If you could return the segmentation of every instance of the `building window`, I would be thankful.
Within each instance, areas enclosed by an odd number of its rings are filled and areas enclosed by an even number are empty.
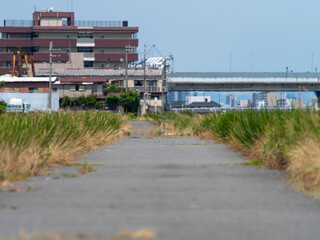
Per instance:
[[[10,33],[7,33],[7,39],[11,39],[12,37]]]
[[[66,18],[62,18],[62,26],[68,26],[68,19]]]
[[[131,38],[133,39],[137,39],[137,33],[132,33]]]
[[[78,47],[78,52],[93,52],[93,48],[87,47]]]
[[[92,68],[93,66],[93,62],[91,61],[84,61],[84,67],[87,68]]]
[[[31,33],[25,33],[25,38],[27,39],[31,39]]]
[[[134,86],[143,86],[143,81],[134,81]]]
[[[104,68],[106,66],[104,64],[100,64],[100,68]]]
[[[101,48],[100,53],[104,53],[104,49],[102,49]]]
[[[75,87],[75,91],[79,91],[80,87],[81,86],[77,85]]]
[[[157,81],[149,81],[149,84],[147,84],[151,87],[157,87]]]
[[[31,47],[26,47],[25,50],[25,52],[31,52]]]
[[[66,50],[67,53],[70,53],[70,49],[68,47]]]
[[[103,39],[106,37],[104,35],[100,35],[100,38]]]
[[[38,93],[38,88],[29,88],[29,93]]]
[[[52,88],[52,90],[53,92],[57,92],[57,88]]]
[[[85,32],[80,33],[82,32],[78,33],[77,37],[80,38],[93,38],[93,33]]]
[[[66,37],[68,39],[71,37],[70,34],[67,34]]]

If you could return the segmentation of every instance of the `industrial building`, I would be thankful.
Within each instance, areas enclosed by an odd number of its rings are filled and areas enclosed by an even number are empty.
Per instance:
[[[0,74],[5,74],[11,72],[13,52],[19,50],[27,52],[33,52],[35,63],[49,63],[49,44],[53,41],[53,46],[56,50],[53,58],[53,62],[62,63],[71,63],[70,53],[80,53],[78,57],[83,58],[83,68],[107,68],[116,67],[124,63],[127,58],[129,64],[138,60],[138,53],[135,51],[138,46],[138,38],[137,40],[138,27],[128,27],[128,21],[75,21],[75,12],[55,12],[52,8],[42,11],[35,11],[31,20],[4,20],[3,26],[0,27],[0,32],[2,36],[0,40]]]

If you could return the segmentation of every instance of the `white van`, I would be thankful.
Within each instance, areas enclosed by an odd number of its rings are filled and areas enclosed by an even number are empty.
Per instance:
[[[23,101],[22,99],[13,98],[9,100],[9,104],[7,106],[7,112],[29,112],[31,108],[31,105],[28,103]]]

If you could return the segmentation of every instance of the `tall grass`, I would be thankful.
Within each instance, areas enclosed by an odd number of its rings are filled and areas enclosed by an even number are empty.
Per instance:
[[[75,155],[88,151],[94,147],[105,144],[111,141],[123,124],[122,120],[119,116],[107,113],[93,112],[87,112],[85,113],[65,113],[43,114],[30,114],[26,115],[20,114],[6,114],[0,115],[0,183],[7,180],[16,180],[23,179],[29,176],[35,175],[52,166],[64,164],[72,160]]]
[[[166,121],[166,128],[169,133],[169,134],[174,135],[184,136],[185,135],[189,136],[193,135],[196,130],[198,126],[196,123],[198,119],[198,115],[197,115],[190,111],[184,111],[181,113],[165,112],[161,115],[152,113],[146,114],[144,116],[146,119],[151,121],[159,125],[163,125]]]
[[[190,135],[199,136],[204,136],[230,145],[245,155],[255,160],[260,160],[262,164],[270,168],[275,169],[287,170],[293,180],[303,186],[303,188],[309,190],[320,189],[320,113],[311,109],[302,110],[296,109],[285,111],[276,110],[272,111],[263,110],[259,111],[249,109],[241,112],[214,113],[204,116],[198,116],[183,114],[170,113],[168,119],[169,125],[175,127],[178,132],[183,132],[183,128],[187,128]],[[158,116],[148,116],[160,123],[166,115]]]

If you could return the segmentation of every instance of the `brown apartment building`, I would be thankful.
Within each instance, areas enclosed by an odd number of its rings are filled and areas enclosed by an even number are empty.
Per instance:
[[[52,40],[53,48],[59,49],[54,53],[53,62],[64,63],[70,62],[70,53],[83,53],[78,56],[83,56],[83,68],[112,68],[122,63],[126,57],[126,46],[131,46],[131,51],[127,53],[128,63],[134,62],[138,60],[138,55],[135,49],[138,47],[138,38],[137,40],[138,27],[128,27],[128,21],[75,21],[74,12],[55,12],[51,9],[39,12],[39,11],[34,12],[32,20],[4,20],[3,26],[0,27],[0,32],[2,36],[0,40],[0,74],[5,74],[11,71],[13,52],[21,48],[22,51],[30,52],[34,52],[35,63],[49,62],[49,45]]]

